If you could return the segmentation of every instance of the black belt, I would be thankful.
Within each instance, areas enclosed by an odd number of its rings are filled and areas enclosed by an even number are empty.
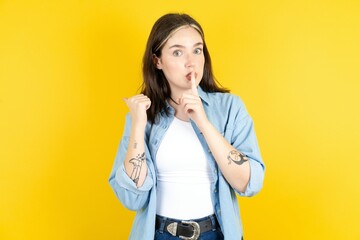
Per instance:
[[[193,220],[185,221],[171,219],[159,216],[156,216],[156,223],[155,227],[157,231],[158,230],[163,227],[162,231],[165,231],[171,234],[171,235],[180,237],[181,239],[194,240],[198,238],[200,234],[218,228],[219,226],[215,214],[200,221]]]

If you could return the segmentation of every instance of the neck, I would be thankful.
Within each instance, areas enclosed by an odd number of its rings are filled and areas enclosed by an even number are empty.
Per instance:
[[[176,117],[181,120],[185,121],[189,121],[189,119],[188,115],[183,109],[179,103],[180,102],[176,101],[173,97],[170,97],[169,102],[170,105],[174,108],[175,112],[175,117]]]
[[[174,116],[179,119],[183,121],[190,121],[190,118],[189,117],[185,112],[181,111],[176,111],[175,109],[175,114]]]
[[[173,103],[176,105],[178,105],[180,104],[176,101],[175,101],[171,96],[170,99],[172,102]]]

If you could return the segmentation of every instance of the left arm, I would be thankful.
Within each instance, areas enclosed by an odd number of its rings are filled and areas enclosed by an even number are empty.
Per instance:
[[[250,165],[247,156],[232,146],[228,142],[215,128],[209,121],[205,121],[200,123],[201,124],[196,123],[199,129],[202,133],[222,173],[226,179],[233,188],[239,192],[245,192],[250,178]]]
[[[197,91],[194,77],[192,74],[192,90],[184,94],[180,100],[180,104],[188,115],[195,123],[203,135],[223,175],[232,187],[239,192],[244,193],[246,190],[251,177],[250,164],[248,157],[233,146],[221,135],[208,119],[203,108],[202,103]]]

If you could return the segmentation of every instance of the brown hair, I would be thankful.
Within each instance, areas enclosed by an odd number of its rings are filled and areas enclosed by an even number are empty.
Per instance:
[[[149,97],[151,101],[151,106],[147,112],[148,120],[152,123],[156,122],[156,117],[159,112],[163,110],[168,114],[170,114],[166,108],[166,101],[171,97],[171,89],[162,71],[156,68],[154,61],[154,53],[157,57],[161,57],[161,51],[163,46],[174,31],[180,27],[188,25],[198,31],[202,38],[203,42],[203,52],[205,60],[203,75],[199,85],[206,92],[229,92],[229,90],[218,86],[212,72],[211,58],[206,45],[202,28],[199,23],[187,14],[167,14],[159,18],[155,23],[150,33],[143,58],[143,81],[141,89],[141,93]]]

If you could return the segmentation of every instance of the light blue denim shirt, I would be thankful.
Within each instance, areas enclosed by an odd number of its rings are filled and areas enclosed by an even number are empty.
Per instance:
[[[198,86],[198,91],[205,111],[209,120],[231,145],[248,156],[250,164],[251,172],[250,180],[244,193],[236,192],[228,183],[222,174],[219,170],[214,158],[203,136],[197,127],[194,122],[191,123],[203,147],[215,180],[211,187],[214,210],[226,240],[239,240],[243,235],[242,225],[236,193],[242,196],[251,196],[259,192],[263,185],[264,173],[265,168],[260,153],[254,129],[253,122],[240,98],[230,93],[206,93]],[[174,117],[174,109],[169,105],[167,105],[171,114],[167,117],[164,111],[159,114],[159,120],[154,124],[148,123],[145,130],[145,150],[148,169],[147,176],[143,185],[138,189],[135,184],[128,176],[125,171],[123,162],[126,154],[129,141],[131,124],[131,119],[129,114],[127,114],[125,127],[122,139],[119,145],[114,165],[110,177],[109,181],[118,198],[125,207],[131,210],[137,211],[129,239],[138,240],[149,240],[154,239],[156,209],[156,186],[157,188],[156,168],[154,164],[155,157],[163,137]],[[195,197],[193,196],[183,196],[186,197]]]

